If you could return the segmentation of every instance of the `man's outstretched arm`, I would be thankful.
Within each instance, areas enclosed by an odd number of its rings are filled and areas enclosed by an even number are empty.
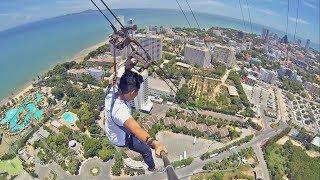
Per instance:
[[[133,118],[130,118],[125,121],[124,126],[127,129],[132,133],[133,133],[135,137],[136,137],[140,140],[144,142],[148,143],[147,141],[150,137],[149,133],[144,130]],[[155,139],[152,143],[152,146],[155,150],[157,156],[159,156],[161,155],[161,151],[165,151],[163,152],[167,153],[167,151],[164,145],[158,141],[156,140]]]

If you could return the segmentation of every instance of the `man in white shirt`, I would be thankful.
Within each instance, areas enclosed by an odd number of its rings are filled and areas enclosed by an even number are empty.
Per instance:
[[[151,148],[154,148],[157,156],[160,156],[162,152],[167,153],[167,151],[164,145],[153,138],[143,129],[131,115],[131,111],[130,107],[127,103],[134,99],[137,95],[141,84],[143,80],[142,76],[134,72],[130,71],[126,71],[122,76],[119,83],[118,88],[113,87],[106,96],[105,101],[105,113],[106,120],[105,124],[107,136],[111,143],[119,147],[126,147],[141,154],[145,162],[148,166],[148,170],[153,171],[155,170],[154,160],[152,156]]]

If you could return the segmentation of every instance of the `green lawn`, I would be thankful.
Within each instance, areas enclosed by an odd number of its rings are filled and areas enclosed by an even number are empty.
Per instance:
[[[237,170],[228,172],[223,172],[205,173],[200,173],[192,176],[191,179],[192,180],[222,180],[239,179],[250,180],[254,180],[254,177],[250,175],[246,174],[249,172],[249,173],[253,171],[251,167],[248,165],[241,165]]]
[[[21,160],[17,157],[15,157],[15,158],[11,160],[1,161],[0,162],[0,172],[3,173],[7,172],[8,174],[12,176],[17,175],[18,175],[22,172],[23,168]]]
[[[285,171],[285,167],[286,159],[283,155],[284,155],[284,150],[281,145],[273,144],[272,146],[268,148],[267,153],[267,161],[270,168],[271,166],[270,171],[273,172],[277,177],[281,177],[284,175]]]
[[[287,146],[286,148],[289,153],[289,157],[288,168],[290,169],[290,173],[289,178],[292,177],[292,179],[301,180],[306,180],[304,179],[313,180],[319,180],[320,176],[320,157],[314,158],[309,157],[305,152],[305,150],[300,147],[299,147],[292,145]]]
[[[267,162],[269,170],[274,179],[281,179],[285,174],[289,179],[304,180],[319,180],[320,174],[320,157],[314,158],[309,157],[305,152],[305,150],[300,147],[298,147],[289,142],[282,146],[281,145],[273,144],[268,147],[266,151],[267,155]]]

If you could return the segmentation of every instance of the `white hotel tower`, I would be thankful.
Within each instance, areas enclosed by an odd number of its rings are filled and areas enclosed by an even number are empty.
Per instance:
[[[149,71],[145,70],[139,74],[143,75],[142,76],[144,81],[143,82],[140,87],[138,94],[133,101],[129,102],[129,105],[137,110],[141,110],[148,113],[150,112],[153,106],[153,105],[152,101],[148,97],[148,89],[149,91],[148,84],[148,72]],[[122,64],[118,69],[117,77],[120,79],[125,70],[124,63],[119,63]]]
[[[137,96],[136,96],[134,100],[130,102],[130,106],[135,108],[135,109],[144,111],[145,112],[150,112],[153,106],[152,100],[148,99],[148,74],[147,70],[144,70],[141,74],[143,78],[144,82],[141,84],[140,89]]]

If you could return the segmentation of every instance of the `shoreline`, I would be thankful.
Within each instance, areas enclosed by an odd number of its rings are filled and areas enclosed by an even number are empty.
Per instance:
[[[62,63],[70,61],[74,61],[78,63],[82,62],[83,61],[85,56],[90,52],[96,49],[106,43],[109,43],[105,40],[100,42],[99,42],[80,51],[75,54],[70,58],[67,58],[63,59],[57,63],[52,67],[50,67],[42,72],[38,73],[42,75],[51,69],[56,65]],[[33,81],[30,81],[12,90],[12,94],[10,94],[0,100],[0,106],[6,105],[10,100],[11,98],[16,99],[14,98],[18,98],[28,91],[33,88],[33,84],[32,86]]]

